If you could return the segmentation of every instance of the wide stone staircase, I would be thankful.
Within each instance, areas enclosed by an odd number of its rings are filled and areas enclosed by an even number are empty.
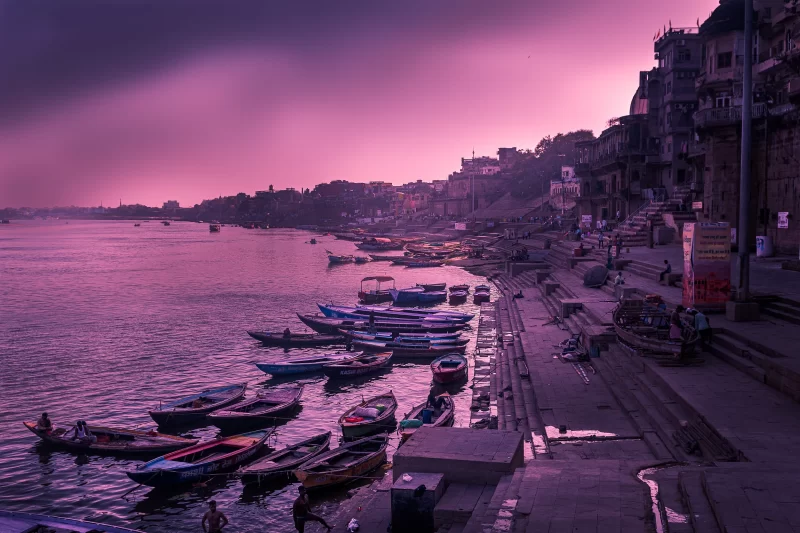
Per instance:
[[[622,235],[624,246],[646,246],[648,234],[647,223],[649,219],[654,227],[665,225],[664,214],[668,212],[676,212],[681,203],[689,204],[692,192],[689,185],[674,187],[671,197],[665,200],[651,202],[623,222],[615,231]],[[687,220],[682,219],[681,224]]]

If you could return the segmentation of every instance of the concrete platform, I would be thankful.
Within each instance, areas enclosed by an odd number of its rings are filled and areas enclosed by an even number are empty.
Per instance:
[[[523,436],[521,432],[462,428],[438,428],[422,427],[416,431],[412,437],[398,449],[393,458],[393,474],[395,481],[405,472],[442,472],[447,483],[486,484],[497,484],[502,476],[510,474],[524,463]]]

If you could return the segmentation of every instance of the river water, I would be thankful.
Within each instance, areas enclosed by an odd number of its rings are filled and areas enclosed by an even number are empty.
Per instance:
[[[115,427],[154,427],[146,411],[165,401],[212,386],[247,381],[251,391],[288,382],[269,379],[252,362],[286,357],[283,350],[263,347],[246,335],[245,329],[305,330],[294,313],[316,311],[315,302],[355,303],[361,277],[386,273],[396,278],[398,287],[437,281],[475,285],[482,280],[458,268],[409,269],[381,263],[329,267],[325,252],[354,253],[353,243],[294,230],[249,230],[225,226],[220,234],[210,234],[206,224],[173,222],[168,228],[157,222],[146,223],[50,220],[19,222],[0,228],[0,508],[91,520],[154,532],[197,532],[207,499],[215,499],[231,521],[231,532],[293,531],[290,508],[299,484],[285,483],[246,491],[236,478],[216,478],[204,485],[164,491],[138,487],[124,474],[140,461],[69,453],[47,447],[21,425],[47,410],[56,425],[73,424],[76,419]],[[339,435],[337,420],[341,413],[364,398],[392,389],[399,400],[398,418],[426,398],[432,382],[428,364],[396,363],[389,372],[339,384],[329,383],[323,375],[295,380],[305,385],[301,412],[277,429],[277,448],[327,429]],[[471,390],[465,385],[452,391],[457,402],[456,426],[468,425]],[[321,514],[330,514],[352,486],[313,496]],[[192,430],[192,435],[206,439],[217,435],[214,426]],[[477,313],[477,308],[468,302],[458,309]],[[465,332],[472,339],[467,354],[472,354],[474,331]],[[293,350],[289,355],[313,353]],[[398,443],[394,436],[389,455]],[[307,244],[315,236],[319,245]]]

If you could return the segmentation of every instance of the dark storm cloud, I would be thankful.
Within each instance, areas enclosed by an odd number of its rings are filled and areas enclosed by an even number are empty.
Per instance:
[[[375,45],[381,34],[391,34],[414,45],[421,41],[444,40],[459,34],[488,31],[519,24],[523,13],[534,4],[462,1],[455,10],[452,3],[424,1],[385,2],[381,1],[323,1],[293,2],[258,0],[9,0],[0,5],[0,90],[0,119],[7,120],[20,117],[35,108],[66,100],[74,94],[171,66],[190,55],[200,54],[212,48],[247,43],[290,50],[312,61],[319,61],[343,48]],[[542,18],[547,3],[542,3],[537,15]]]

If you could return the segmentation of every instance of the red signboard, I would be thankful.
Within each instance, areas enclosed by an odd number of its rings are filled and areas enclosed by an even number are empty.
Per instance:
[[[730,296],[730,229],[727,223],[686,223],[683,229],[683,250],[684,264],[682,304],[687,307],[706,309],[723,309]]]

